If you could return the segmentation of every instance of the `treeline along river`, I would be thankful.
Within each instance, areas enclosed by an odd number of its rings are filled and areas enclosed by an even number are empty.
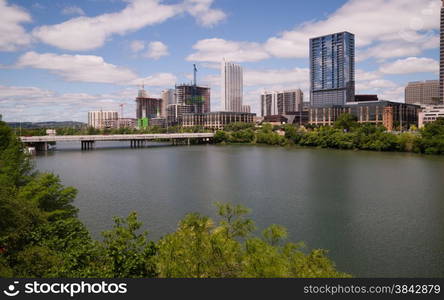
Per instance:
[[[444,277],[444,157],[397,153],[362,152],[258,146],[203,146],[177,147],[153,145],[143,149],[129,149],[125,144],[104,144],[106,148],[83,152],[71,144],[58,144],[58,150],[36,157],[36,167],[41,171],[49,171],[59,174],[64,184],[76,187],[79,191],[75,204],[80,210],[79,216],[97,238],[101,231],[109,229],[113,225],[112,216],[125,216],[136,210],[153,240],[173,231],[179,221],[186,213],[195,212],[215,216],[214,201],[239,203],[252,209],[251,216],[260,230],[271,224],[279,224],[288,228],[290,241],[303,241],[311,248],[328,249],[339,270],[361,277]]]

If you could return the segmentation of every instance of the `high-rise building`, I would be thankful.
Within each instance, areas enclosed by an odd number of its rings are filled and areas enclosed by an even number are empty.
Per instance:
[[[164,110],[164,107],[164,103],[163,99],[157,98],[150,98],[143,87],[139,91],[138,96],[136,99],[136,103],[137,107],[136,114],[138,120],[145,119],[150,119],[155,118],[161,115],[163,111],[166,113],[166,106]]]
[[[104,129],[117,128],[118,122],[118,112],[114,111],[91,111],[89,112],[88,113],[88,126],[97,129]]]
[[[444,104],[444,0],[442,0],[441,14],[440,27],[440,75],[439,80],[440,86],[439,90],[440,96],[440,102]]]
[[[205,113],[210,112],[211,108],[210,103],[210,87],[205,87],[199,86],[192,84],[191,85],[185,84],[177,85],[175,90],[176,98],[176,103],[179,105],[185,105],[192,106],[192,113]]]
[[[438,80],[430,80],[428,81],[410,82],[405,89],[405,103],[410,104],[428,105],[437,104],[440,102],[440,84]]]
[[[243,70],[241,66],[224,60],[221,66],[221,92],[222,110],[229,112],[242,112],[243,100]]]
[[[280,91],[268,92],[264,92],[261,96],[261,116],[266,117],[264,116],[286,115],[291,114],[295,112],[299,112],[303,110],[303,99],[304,95],[301,89],[295,89],[294,90]]]
[[[320,107],[332,105],[343,105],[349,102],[354,102],[355,90],[355,38],[353,34],[348,32],[343,32],[310,39],[310,81],[311,85],[310,96],[311,107]]]

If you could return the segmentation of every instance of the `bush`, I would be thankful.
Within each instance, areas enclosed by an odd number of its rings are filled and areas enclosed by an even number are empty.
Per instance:
[[[251,129],[244,129],[246,130],[241,130],[233,132],[230,133],[229,142],[234,143],[251,143],[253,142],[255,138],[255,134],[253,130]]]

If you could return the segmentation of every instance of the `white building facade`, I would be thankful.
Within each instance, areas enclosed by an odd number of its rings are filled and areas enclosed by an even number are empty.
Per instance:
[[[303,109],[303,103],[304,93],[299,89],[295,89],[293,90],[280,91],[276,91],[270,92],[264,91],[261,96],[261,116],[265,117],[266,116],[284,115],[302,111]]]
[[[241,66],[224,60],[221,66],[221,92],[222,110],[228,112],[243,112],[243,70]]]
[[[444,105],[428,105],[426,106],[422,106],[422,109],[420,113],[419,111],[418,118],[419,128],[423,128],[426,124],[434,122],[439,118],[444,118]]]
[[[118,112],[114,111],[92,111],[88,112],[88,126],[91,127],[98,129],[112,128],[116,128],[117,126],[119,117],[118,116]]]

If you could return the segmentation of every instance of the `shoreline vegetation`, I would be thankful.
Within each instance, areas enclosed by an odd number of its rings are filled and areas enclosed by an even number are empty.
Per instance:
[[[274,126],[266,124],[258,128],[253,124],[241,123],[228,124],[225,129],[216,132],[213,142],[217,144],[261,144],[277,146],[302,146],[346,150],[361,150],[387,152],[406,152],[430,155],[444,155],[444,119],[439,119],[435,122],[427,124],[422,130],[414,127],[408,132],[392,133],[387,131],[384,127],[371,124],[360,124],[355,117],[349,114],[342,114],[332,126],[317,126],[297,127],[292,125]],[[200,127],[185,128],[177,127],[162,128],[156,127],[150,127],[144,130],[120,129],[110,130],[84,129],[62,128],[57,130],[57,135],[71,135],[80,134],[84,135],[105,134],[131,134],[135,133],[142,134],[169,133],[186,133],[213,132]],[[28,136],[35,135],[45,135],[45,129],[24,129],[22,135]]]
[[[239,205],[217,203],[218,221],[193,212],[180,221],[176,230],[157,241],[149,240],[148,232],[141,232],[142,224],[134,212],[126,218],[114,218],[114,227],[102,233],[102,240],[94,240],[86,228],[77,217],[78,210],[73,204],[77,192],[75,188],[62,186],[58,175],[35,172],[30,158],[23,150],[23,145],[10,127],[0,121],[0,277],[37,278],[300,278],[349,278],[349,274],[337,271],[335,265],[327,256],[327,251],[319,249],[309,250],[304,245],[286,242],[287,230],[281,226],[273,225],[263,231],[261,235],[256,235],[253,221],[247,217],[249,210]]]
[[[384,127],[370,124],[360,124],[352,115],[344,114],[335,122],[334,126],[312,127],[307,128],[290,125],[277,126],[265,125],[258,129],[248,124],[232,124],[228,126],[226,130],[216,132],[214,139],[217,144],[260,144],[280,146],[296,146],[315,147],[328,149],[351,150],[360,150],[386,152],[406,152],[431,155],[444,155],[444,119],[440,119],[433,123],[427,124],[424,129],[418,130],[415,127],[411,132],[395,133],[388,132]]]

